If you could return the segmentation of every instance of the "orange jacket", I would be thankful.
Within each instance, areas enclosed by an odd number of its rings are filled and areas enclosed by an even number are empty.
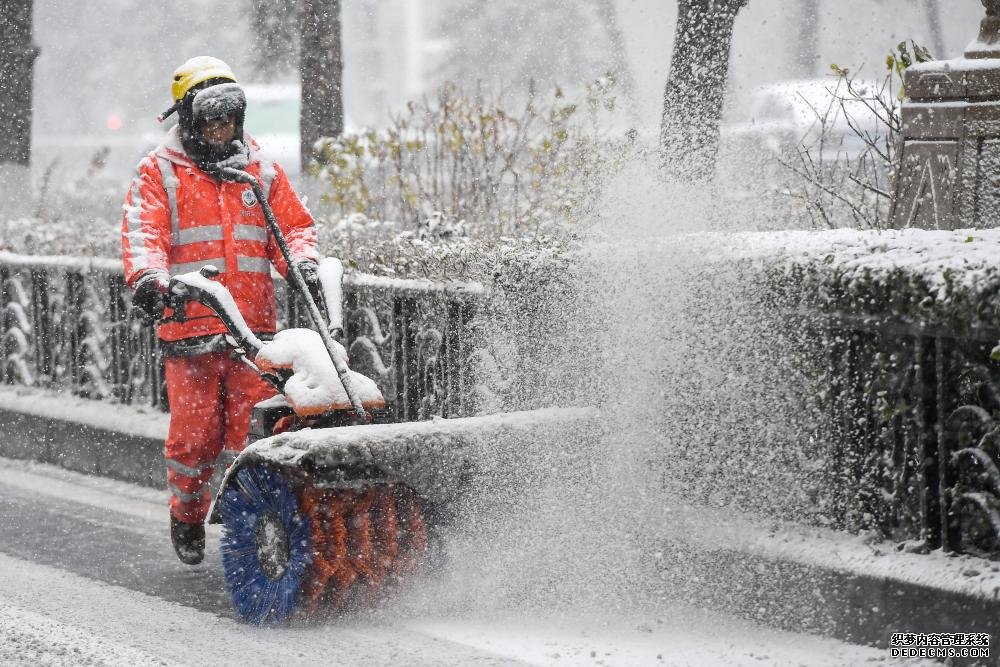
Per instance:
[[[139,164],[124,205],[122,240],[125,279],[130,288],[146,272],[160,269],[172,275],[196,270],[209,263],[222,270],[218,280],[228,288],[252,331],[273,333],[276,328],[275,297],[270,271],[272,264],[282,276],[288,268],[267,228],[263,213],[248,184],[219,182],[195,165],[184,153],[176,126],[165,143],[146,156]],[[245,170],[259,180],[295,259],[318,260],[315,226],[312,217],[296,195],[281,167],[263,157],[250,137],[250,166]],[[167,341],[226,332],[222,323],[202,304],[191,303],[186,307],[187,322],[160,324],[158,336]]]

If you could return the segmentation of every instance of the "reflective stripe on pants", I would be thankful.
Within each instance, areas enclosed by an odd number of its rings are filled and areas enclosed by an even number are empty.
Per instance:
[[[166,382],[170,408],[170,426],[165,448],[171,514],[183,522],[194,523],[205,520],[211,500],[207,482],[211,479],[216,461],[223,450],[242,451],[249,427],[250,410],[255,403],[273,395],[276,391],[245,365],[231,358],[226,351],[186,357],[169,357],[164,360]]]

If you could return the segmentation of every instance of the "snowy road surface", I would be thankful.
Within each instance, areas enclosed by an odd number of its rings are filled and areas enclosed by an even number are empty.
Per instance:
[[[692,609],[661,612],[654,617],[616,613],[605,618],[491,609],[459,614],[433,610],[406,614],[388,609],[362,615],[274,629],[252,629],[234,620],[223,587],[216,529],[210,526],[208,555],[203,565],[187,568],[174,559],[166,529],[165,495],[154,490],[68,472],[52,467],[0,458],[0,664],[100,665],[187,664],[504,665],[857,665],[889,662],[886,652],[816,637],[777,632],[740,620]]]

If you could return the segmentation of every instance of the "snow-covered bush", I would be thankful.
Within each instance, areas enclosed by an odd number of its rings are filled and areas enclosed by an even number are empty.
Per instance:
[[[869,530],[899,541],[921,537],[924,500],[932,501],[939,491],[925,461],[939,456],[938,434],[959,435],[951,416],[960,405],[973,405],[1000,419],[1000,367],[989,358],[1000,332],[1000,274],[994,259],[1000,250],[998,231],[840,230],[765,233],[707,234],[645,239],[639,244],[610,243],[585,267],[583,255],[572,269],[591,285],[581,291],[593,306],[551,299],[550,313],[567,313],[569,322],[547,345],[567,352],[553,357],[571,369],[562,383],[538,384],[572,402],[575,381],[587,393],[581,402],[601,407],[614,427],[608,444],[621,450],[621,465],[638,461],[636,473],[657,475],[672,499],[857,531]],[[549,363],[549,378],[561,370]]]
[[[416,230],[400,231],[398,223],[370,220],[361,213],[337,220],[318,219],[317,223],[321,254],[339,258],[352,270],[375,275],[436,280],[475,280],[491,285],[498,273],[509,269],[519,261],[532,262],[541,257],[559,255],[574,244],[571,236],[504,236],[494,239],[474,238],[468,235],[464,224],[442,221],[440,216],[433,216],[422,222]],[[0,219],[0,251],[32,255],[57,255],[116,258],[120,256],[120,220],[108,220],[105,216],[80,214],[72,217],[33,217]]]
[[[558,256],[574,244],[571,236],[564,234],[552,237],[543,235],[503,236],[496,238],[477,238],[470,235],[465,223],[444,221],[438,214],[421,222],[415,230],[400,231],[398,223],[368,219],[364,214],[357,213],[336,221],[320,219],[317,224],[321,250],[326,255],[340,257],[350,269],[371,274],[437,280],[475,280],[489,284],[502,271],[507,270],[516,256],[529,263],[541,256]]]
[[[576,222],[601,193],[601,185],[632,147],[633,135],[623,132],[616,136],[605,130],[605,117],[614,107],[614,79],[605,76],[588,86],[583,100],[570,102],[559,88],[548,97],[533,95],[517,111],[508,110],[499,100],[488,100],[445,83],[433,97],[408,103],[404,110],[392,116],[388,129],[366,131],[320,142],[320,159],[312,165],[312,173],[329,187],[323,198],[341,217],[360,212],[372,219],[400,221],[403,230],[416,231],[419,224],[432,217],[461,222],[472,236],[497,239],[504,236],[551,234],[553,227]]]
[[[473,326],[476,351],[472,359],[477,379],[476,402],[482,412],[495,412],[549,405],[568,405],[572,399],[564,393],[545,390],[567,385],[551,381],[556,374],[576,371],[547,362],[553,357],[553,347],[571,343],[565,332],[573,328],[572,305],[579,300],[579,278],[574,271],[574,252],[581,245],[569,235],[502,237],[495,239],[470,237],[462,224],[445,222],[438,215],[422,222],[416,230],[398,231],[399,224],[370,220],[360,213],[335,221],[318,221],[319,240],[324,253],[342,257],[351,269],[370,274],[447,281],[478,281],[488,288],[490,296],[481,305]]]
[[[991,355],[1000,327],[1000,273],[994,264],[1000,241],[996,230],[963,230],[949,231],[905,229],[880,231],[836,230],[824,233],[789,233],[762,241],[776,243],[767,274],[770,308],[794,318],[783,354],[798,360],[804,382],[802,410],[810,415],[802,440],[817,453],[815,507],[821,520],[852,530],[874,530],[897,540],[924,538],[932,545],[939,534],[933,518],[925,515],[940,503],[947,508],[948,495],[939,495],[938,470],[947,467],[948,488],[962,475],[954,457],[960,447],[977,446],[977,427],[955,419],[962,405],[989,421],[1000,417],[1000,372]],[[963,492],[981,492],[982,479],[962,478]],[[997,456],[985,439],[980,456]]]

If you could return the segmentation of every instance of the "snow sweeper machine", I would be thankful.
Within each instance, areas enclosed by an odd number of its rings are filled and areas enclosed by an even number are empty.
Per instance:
[[[250,185],[261,205],[269,230],[287,261],[289,283],[305,303],[312,328],[280,330],[271,341],[263,341],[250,330],[227,288],[213,279],[220,272],[212,266],[172,277],[166,296],[172,319],[183,319],[187,301],[198,301],[212,310],[228,329],[227,341],[233,354],[275,387],[278,395],[257,404],[252,410],[248,446],[227,469],[210,511],[209,523],[222,523],[221,553],[227,586],[238,618],[257,626],[283,623],[295,615],[373,602],[387,585],[412,571],[427,547],[427,530],[420,498],[399,475],[394,476],[358,456],[338,451],[306,452],[302,449],[271,447],[266,457],[259,456],[253,444],[290,431],[368,424],[385,409],[385,401],[374,381],[348,368],[346,351],[330,332],[342,327],[340,311],[343,268],[337,259],[320,262],[319,275],[332,322],[326,322],[292,257],[258,182],[246,172],[226,168],[221,177]]]

